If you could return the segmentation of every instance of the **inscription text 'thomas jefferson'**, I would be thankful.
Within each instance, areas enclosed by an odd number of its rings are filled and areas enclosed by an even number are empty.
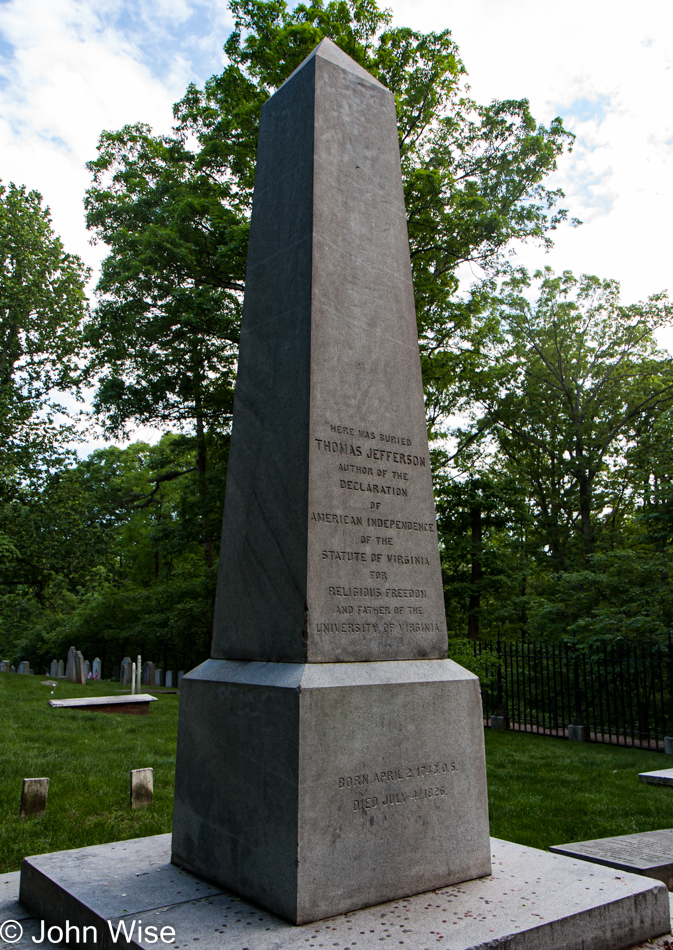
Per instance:
[[[348,442],[340,442],[315,438],[316,445],[319,452],[340,456],[347,456],[423,468],[427,467],[428,461],[425,456],[369,446],[364,446]]]

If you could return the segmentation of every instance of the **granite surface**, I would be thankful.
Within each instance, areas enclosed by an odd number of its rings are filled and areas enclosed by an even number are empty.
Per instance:
[[[640,781],[648,784],[673,785],[673,769],[661,769],[653,771],[640,773],[638,777]]]
[[[170,947],[181,950],[198,942],[200,950],[379,950],[383,947],[411,950],[497,950],[625,950],[637,943],[670,932],[669,896],[664,886],[639,876],[611,871],[588,863],[492,839],[492,874],[484,878],[399,900],[303,926],[293,926],[245,901],[170,866],[170,835],[27,858],[22,871],[21,890],[39,916],[46,916],[48,902],[54,914],[47,922],[95,920],[99,933],[98,950],[111,950],[107,920],[116,928],[122,920],[129,932],[134,923],[174,928],[176,938]],[[24,920],[25,938],[17,944],[0,946],[33,947],[29,935],[37,932],[38,922]],[[144,938],[131,941],[131,946],[161,948],[168,944],[151,943]],[[60,893],[60,901],[49,900],[45,880]],[[659,940],[646,946],[665,947]]]
[[[553,846],[550,850],[555,853],[572,856],[607,866],[645,875],[663,882],[669,890],[673,890],[673,829],[664,829],[648,832],[604,838]]]
[[[326,662],[446,656],[447,640],[394,101],[392,94],[327,39],[266,104],[262,111],[216,605],[212,657],[226,659]]]
[[[489,873],[488,813],[480,694],[477,678],[449,660],[403,661],[337,664],[286,664],[210,660],[182,679],[173,839],[173,862],[261,904],[289,920],[302,922]]]

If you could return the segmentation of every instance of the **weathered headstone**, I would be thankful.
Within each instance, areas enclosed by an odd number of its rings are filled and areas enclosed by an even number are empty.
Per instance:
[[[57,677],[62,678],[65,676],[65,666],[63,660],[59,660],[57,666]]]
[[[655,831],[577,842],[551,847],[552,852],[633,873],[640,874],[662,881],[667,887],[669,891],[673,891],[673,829],[663,829]]]
[[[154,676],[154,685],[159,687],[163,686],[163,670],[160,668],[156,668]]]
[[[142,684],[142,662],[141,655],[138,655],[135,665],[134,682],[134,687],[135,693],[140,693]]]
[[[589,737],[586,725],[570,724],[568,726],[568,739],[572,741],[588,741]]]
[[[56,678],[58,674],[58,662],[54,659],[50,663],[49,677]]]
[[[16,671],[14,664],[10,665],[10,673],[15,673]]]
[[[145,768],[130,771],[130,804],[132,808],[136,808],[151,805],[153,801],[153,768]]]
[[[76,682],[75,674],[76,652],[75,646],[71,646],[68,651],[66,670],[66,679],[72,682]]]
[[[10,665],[9,661],[5,660],[1,661],[0,662],[0,672],[9,672]]]
[[[20,809],[20,818],[24,818],[30,816],[39,816],[44,814],[46,809],[47,797],[49,782],[49,778],[25,778],[23,782]]]
[[[491,873],[481,701],[478,678],[446,659],[447,637],[393,94],[326,39],[262,109],[211,659],[182,680],[173,831],[173,861],[295,922],[307,922]]]
[[[182,680],[185,674],[183,670],[179,670],[177,676],[177,686],[179,690],[181,687]]]
[[[142,664],[141,671],[141,685],[146,685],[155,686],[155,666],[151,661],[146,661]]]
[[[133,672],[133,663],[129,657],[124,657],[121,665],[120,676],[120,685],[131,685]]]
[[[174,672],[169,670],[170,671],[166,671],[165,678],[165,686],[168,688],[172,688],[173,684]]]
[[[84,675],[85,679],[88,679],[91,672],[91,666],[88,660],[84,660],[83,663],[84,671]]]
[[[85,662],[81,651],[76,651],[75,656],[75,677],[74,681],[83,686],[86,682],[84,663]]]
[[[102,668],[100,659],[97,657],[93,659],[92,668],[92,674],[94,679],[98,680],[102,678]]]
[[[30,666],[29,661],[20,661],[18,668],[18,674],[28,674],[30,671]]]

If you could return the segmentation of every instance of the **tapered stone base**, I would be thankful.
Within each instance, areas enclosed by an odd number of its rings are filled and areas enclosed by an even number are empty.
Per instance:
[[[298,664],[208,660],[182,680],[172,853],[172,862],[231,890],[298,924],[490,874],[491,869],[481,703],[478,678],[449,660],[407,661],[336,664]]]

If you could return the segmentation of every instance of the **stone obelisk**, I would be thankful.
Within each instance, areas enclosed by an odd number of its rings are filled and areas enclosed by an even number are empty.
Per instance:
[[[173,861],[298,924],[491,873],[480,691],[477,678],[446,658],[447,638],[393,94],[331,42],[325,39],[265,104],[261,120],[231,447],[211,658],[182,680],[173,838]]]

